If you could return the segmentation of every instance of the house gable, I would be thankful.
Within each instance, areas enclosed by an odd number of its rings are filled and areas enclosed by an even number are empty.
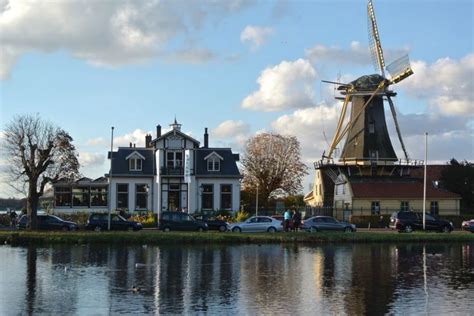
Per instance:
[[[200,148],[195,151],[195,176],[222,177],[233,177],[240,178],[241,176],[236,163],[238,160],[236,154],[233,154],[230,148]],[[215,170],[213,169],[209,170],[208,163],[210,159],[214,159],[219,161],[219,170]]]
[[[143,155],[136,151],[134,151],[125,158],[126,160],[133,159],[140,159],[144,160],[146,159]]]

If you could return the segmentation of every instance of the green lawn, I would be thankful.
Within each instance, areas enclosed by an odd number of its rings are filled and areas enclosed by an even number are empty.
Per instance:
[[[166,233],[158,231],[147,230],[138,232],[87,232],[83,231],[77,232],[37,232],[15,231],[0,231],[0,243],[5,244],[23,245],[32,243],[37,244],[60,243],[76,244],[97,243],[120,244],[212,244],[273,243],[292,243],[307,244],[330,243],[356,243],[379,242],[395,243],[402,242],[459,242],[474,241],[474,234],[466,232],[458,232],[449,234],[416,232],[411,234],[387,232],[328,233],[308,233],[304,232],[292,233],[261,233],[257,234],[247,233],[226,233],[208,232],[204,233],[192,232],[172,232]]]

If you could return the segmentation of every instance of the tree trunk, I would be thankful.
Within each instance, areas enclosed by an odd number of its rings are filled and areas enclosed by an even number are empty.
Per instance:
[[[30,179],[29,184],[27,200],[27,210],[28,224],[27,228],[31,230],[32,229],[37,229],[37,210],[39,198],[39,195],[36,189],[37,187],[37,180],[33,179]]]

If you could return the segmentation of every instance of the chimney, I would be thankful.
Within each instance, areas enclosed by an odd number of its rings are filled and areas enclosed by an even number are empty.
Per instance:
[[[136,143],[135,144],[134,142],[133,147],[136,148]]]
[[[158,139],[161,135],[161,125],[157,125],[156,127],[156,131],[157,137]]]
[[[209,146],[209,141],[208,128],[205,128],[204,139],[204,148],[208,148]]]
[[[151,146],[151,142],[152,138],[151,134],[147,134],[145,137],[145,146],[146,148],[150,148]]]
[[[129,145],[130,148],[132,148],[132,142],[130,142]]]

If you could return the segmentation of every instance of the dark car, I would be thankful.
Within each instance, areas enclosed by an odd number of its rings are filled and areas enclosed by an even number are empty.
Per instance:
[[[111,230],[122,230],[126,231],[127,230],[132,231],[130,230],[136,231],[141,230],[143,227],[141,223],[134,221],[129,221],[119,215],[115,214],[111,214],[110,227]],[[108,222],[109,214],[105,213],[94,213],[90,214],[85,228],[89,230],[102,231],[108,230]]]
[[[461,227],[463,230],[470,231],[472,233],[474,233],[474,219],[470,219],[472,220],[464,221],[463,220]]]
[[[423,230],[423,214],[418,212],[408,211],[400,211],[394,213],[391,215],[389,227],[392,229],[396,229],[400,232],[405,232],[409,233],[415,230]],[[429,214],[425,214],[425,230],[442,232],[449,233],[453,230],[453,223],[443,219],[439,219]]]
[[[328,216],[315,216],[304,220],[303,227],[304,230],[312,232],[327,231],[357,232],[356,225],[345,222],[341,222],[332,217]]]
[[[205,222],[194,219],[192,216],[186,213],[179,212],[165,211],[167,212],[162,212],[159,221],[159,229],[165,232],[168,232],[172,230],[181,231],[198,231],[200,232],[208,230],[208,226]]]
[[[55,230],[70,231],[74,231],[78,229],[78,225],[74,222],[66,221],[54,215],[37,215],[37,228],[40,230]],[[18,229],[27,229],[28,219],[27,215],[23,215],[20,219],[17,225]]]
[[[229,227],[228,223],[213,216],[202,215],[194,216],[194,217],[197,221],[198,220],[202,221],[208,225],[208,229],[211,230],[216,230],[222,232],[223,232],[227,231]]]

